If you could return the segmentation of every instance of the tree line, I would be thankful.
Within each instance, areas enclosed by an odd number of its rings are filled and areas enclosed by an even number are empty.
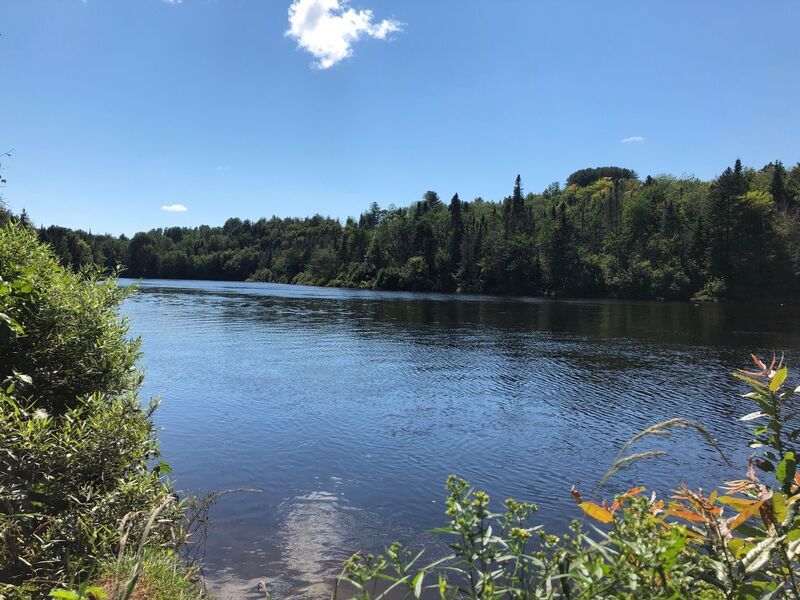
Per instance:
[[[518,175],[509,196],[500,201],[463,200],[456,194],[447,202],[432,190],[407,207],[381,207],[375,202],[357,218],[342,221],[318,215],[309,218],[229,219],[220,227],[171,227],[117,237],[52,226],[38,229],[40,238],[51,245],[64,264],[79,268],[92,262],[110,268],[122,263],[125,277],[150,278],[246,280],[379,289],[589,297],[597,296],[652,299],[795,297],[800,279],[800,163],[787,170],[779,160],[760,169],[744,168],[739,160],[711,181],[665,175],[640,179],[634,171],[617,167],[582,169],[570,175],[564,186],[554,182],[541,193],[525,193]]]

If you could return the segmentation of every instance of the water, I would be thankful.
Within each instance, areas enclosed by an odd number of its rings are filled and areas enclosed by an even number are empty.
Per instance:
[[[163,399],[156,416],[164,458],[170,462],[178,489],[201,493],[232,488],[257,488],[262,492],[227,495],[214,506],[205,557],[209,586],[223,597],[255,599],[257,581],[266,580],[277,597],[325,597],[343,560],[358,548],[379,549],[395,540],[440,551],[442,540],[425,532],[444,523],[443,485],[449,473],[462,475],[500,501],[508,497],[538,502],[540,522],[557,531],[578,512],[568,492],[573,485],[590,492],[624,440],[652,423],[679,415],[706,424],[735,463],[731,469],[693,433],[681,433],[645,447],[668,450],[669,456],[636,465],[612,482],[610,493],[638,482],[665,493],[680,482],[708,486],[744,473],[747,425],[735,419],[752,410],[729,372],[747,364],[749,353],[784,349],[790,358],[800,355],[800,312],[790,307],[601,301],[559,301],[341,290],[256,283],[145,281],[125,307],[135,334],[143,338],[146,395]]]

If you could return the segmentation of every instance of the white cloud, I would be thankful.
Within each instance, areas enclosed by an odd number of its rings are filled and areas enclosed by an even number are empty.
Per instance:
[[[377,39],[385,39],[390,33],[400,31],[402,25],[394,19],[385,19],[375,23],[373,19],[373,13],[370,9],[358,10],[349,7],[348,0],[293,0],[288,11],[290,27],[284,34],[295,39],[299,47],[309,52],[316,60],[315,66],[321,69],[327,69],[344,59],[352,55],[352,44],[365,35]]]
[[[185,212],[189,210],[185,205],[179,204],[171,204],[169,205],[165,205],[161,206],[161,211],[172,212]]]
[[[640,142],[644,141],[645,138],[641,136],[630,136],[632,137],[627,137],[621,140],[622,143],[633,143]]]
[[[173,5],[181,4],[184,1],[182,0],[162,0],[163,3]]]

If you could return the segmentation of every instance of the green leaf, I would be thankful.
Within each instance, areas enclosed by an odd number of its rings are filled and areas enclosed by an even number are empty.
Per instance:
[[[788,373],[787,367],[784,367],[777,371],[771,380],[769,386],[770,391],[777,391],[783,383],[787,377]]]
[[[783,523],[787,516],[788,512],[786,501],[786,497],[781,493],[776,491],[772,497],[772,506],[775,517],[778,523]]]
[[[678,528],[674,528],[671,532],[669,537],[664,540],[664,548],[661,554],[661,558],[669,570],[674,565],[678,555],[683,551],[687,543],[687,537],[685,532]]]
[[[19,335],[23,335],[24,331],[22,327],[11,317],[4,313],[0,312],[0,320],[6,323],[11,330],[15,332]]]
[[[754,547],[741,559],[741,564],[746,574],[751,574],[756,572],[768,562],[775,546],[784,539],[784,535],[779,537],[769,537],[759,543]]]
[[[154,467],[153,471],[158,475],[164,473],[171,473],[173,472],[169,464],[165,461],[159,461]]]
[[[444,576],[440,573],[438,576],[438,586],[440,594],[440,598],[444,599],[446,597],[447,587],[447,582]]]
[[[735,558],[740,558],[745,555],[747,551],[753,547],[753,544],[748,543],[744,538],[734,537],[727,542],[728,547],[731,551]]]
[[[424,571],[419,571],[413,580],[414,594],[416,598],[420,598],[422,589],[422,585],[425,573]]]
[[[785,457],[783,459],[779,464],[776,470],[776,476],[779,482],[783,484],[793,481],[795,474],[797,465],[794,453],[790,451],[786,453]]]
[[[80,596],[77,592],[70,590],[58,589],[60,590],[52,590],[48,596],[55,598],[60,598],[66,600],[80,600]]]
[[[766,387],[763,383],[750,377],[735,372],[731,374],[737,378],[748,383],[756,388],[757,390]]]
[[[739,534],[748,538],[763,538],[766,534],[763,528],[761,528],[751,523],[743,523],[738,529]]]

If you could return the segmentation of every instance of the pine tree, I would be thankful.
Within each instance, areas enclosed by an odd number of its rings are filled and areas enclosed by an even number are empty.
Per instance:
[[[441,204],[440,196],[434,191],[429,190],[423,195],[423,200],[427,209],[433,208]]]
[[[523,224],[524,208],[524,200],[520,176],[519,173],[516,177],[511,202],[511,216],[514,227],[517,231],[521,229]]]
[[[711,188],[709,198],[709,208],[707,218],[708,226],[711,234],[709,248],[709,265],[712,277],[729,277],[731,273],[731,260],[734,242],[733,235],[735,206],[738,198],[747,191],[747,182],[743,172],[741,161],[737,158],[734,169],[727,167]]]
[[[740,196],[747,192],[747,181],[743,172],[743,168],[741,160],[738,157],[735,162],[734,171],[734,182],[735,190],[734,188],[735,197]]]
[[[18,218],[19,223],[24,227],[30,229],[34,228],[32,222],[26,209],[23,208]]]
[[[515,179],[514,189],[511,197],[506,197],[503,202],[503,223],[505,235],[509,235],[524,229],[524,200],[520,175],[518,174]]]
[[[461,249],[463,237],[463,228],[462,205],[457,193],[452,197],[449,208],[451,219],[451,234],[449,251],[451,264],[454,271],[458,270],[460,266],[462,253]]]
[[[781,161],[776,161],[773,164],[773,168],[772,179],[770,185],[770,191],[773,197],[774,202],[780,209],[785,210],[788,208],[788,196],[784,182],[786,171]]]

